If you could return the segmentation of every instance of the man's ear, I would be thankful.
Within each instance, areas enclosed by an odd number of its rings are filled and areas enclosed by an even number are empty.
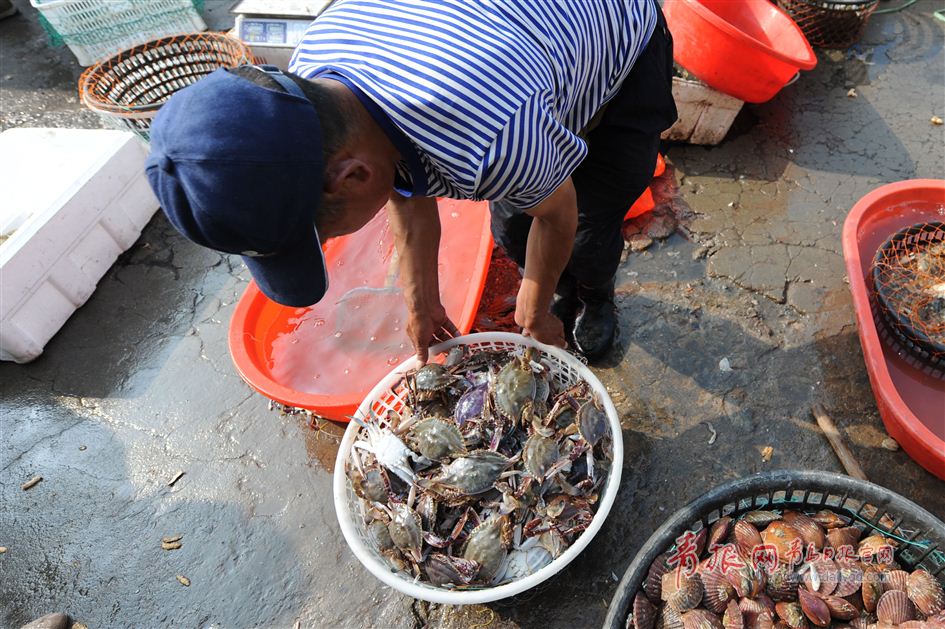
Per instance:
[[[370,180],[373,174],[373,170],[369,164],[364,161],[354,157],[350,157],[333,161],[326,169],[324,187],[324,193],[329,194],[344,194],[362,185]]]

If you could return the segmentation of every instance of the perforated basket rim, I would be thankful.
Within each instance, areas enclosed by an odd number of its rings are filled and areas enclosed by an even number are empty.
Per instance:
[[[603,629],[623,629],[630,606],[650,566],[658,555],[670,549],[674,540],[686,530],[695,530],[698,523],[710,524],[722,515],[740,514],[755,509],[793,507],[819,507],[848,515],[844,506],[849,502],[860,505],[860,513],[867,504],[877,509],[871,520],[875,526],[885,514],[894,518],[894,530],[913,530],[912,540],[921,535],[931,535],[935,544],[915,562],[921,567],[933,550],[945,550],[945,524],[935,516],[905,497],[882,486],[834,472],[802,470],[779,470],[759,473],[716,486],[672,514],[659,526],[633,556],[616,589],[603,624]],[[940,582],[945,578],[945,563],[934,573]]]
[[[541,350],[545,357],[564,364],[589,384],[604,408],[613,438],[613,457],[609,477],[602,493],[598,509],[589,526],[562,555],[534,574],[507,584],[472,590],[455,590],[418,582],[405,574],[392,572],[391,568],[361,539],[356,522],[357,515],[352,510],[354,495],[344,469],[344,464],[361,429],[356,422],[350,422],[342,438],[334,468],[333,493],[336,516],[345,539],[354,554],[368,571],[388,586],[411,597],[435,603],[459,605],[485,603],[513,596],[536,586],[560,572],[588,546],[602,527],[615,501],[619,489],[623,460],[622,430],[616,409],[605,387],[587,366],[563,350],[545,345],[518,334],[498,332],[487,332],[467,335],[446,341],[430,348],[430,355],[435,356],[459,345],[504,345],[511,349],[531,347]],[[399,383],[406,371],[416,368],[419,364],[414,356],[397,366],[371,390],[357,410],[356,417],[365,418],[378,399],[387,394]]]

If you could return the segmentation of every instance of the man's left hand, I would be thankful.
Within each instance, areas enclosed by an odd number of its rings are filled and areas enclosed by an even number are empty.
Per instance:
[[[532,338],[541,343],[562,348],[567,348],[565,337],[564,328],[562,321],[549,312],[530,321],[527,325],[523,325],[524,321],[519,322],[519,313],[517,309],[516,316],[516,322],[523,327],[523,334]]]

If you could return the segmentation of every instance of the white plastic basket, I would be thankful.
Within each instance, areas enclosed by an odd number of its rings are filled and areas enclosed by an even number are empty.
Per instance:
[[[202,31],[207,27],[194,5],[193,0],[29,0],[34,7],[75,55],[80,65],[87,66],[113,56],[121,51],[158,38]]]
[[[563,350],[541,344],[518,334],[491,332],[474,334],[452,339],[430,348],[430,356],[436,356],[458,345],[465,345],[478,350],[505,350],[535,347],[543,352],[542,363],[549,367],[552,376],[560,387],[568,387],[581,379],[587,382],[603,406],[613,438],[613,463],[596,512],[590,525],[583,533],[562,555],[534,574],[503,585],[466,590],[452,589],[419,582],[409,573],[395,570],[375,551],[367,537],[363,521],[359,514],[359,500],[352,489],[344,468],[354,442],[359,438],[362,429],[354,422],[350,423],[342,439],[335,465],[333,484],[335,510],[343,535],[354,554],[373,575],[397,591],[417,599],[444,604],[471,604],[484,603],[510,597],[532,588],[561,571],[587,547],[601,528],[613,505],[620,483],[623,455],[622,433],[617,412],[605,388],[586,366]],[[401,408],[405,393],[403,387],[398,387],[405,372],[418,366],[416,359],[411,357],[396,367],[369,393],[358,409],[357,416],[366,419],[372,409],[378,417],[385,417],[388,410]]]

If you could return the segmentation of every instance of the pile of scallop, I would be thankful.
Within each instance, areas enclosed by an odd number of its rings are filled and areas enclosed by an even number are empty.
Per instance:
[[[752,511],[736,519],[725,516],[697,533],[689,530],[677,539],[675,546],[655,559],[634,599],[626,624],[627,629],[813,629],[817,627],[848,627],[854,629],[945,629],[945,594],[939,578],[922,569],[910,571],[895,561],[902,542],[874,531],[866,532],[830,510],[809,514],[793,511]],[[881,522],[890,531],[892,524],[885,515]]]

